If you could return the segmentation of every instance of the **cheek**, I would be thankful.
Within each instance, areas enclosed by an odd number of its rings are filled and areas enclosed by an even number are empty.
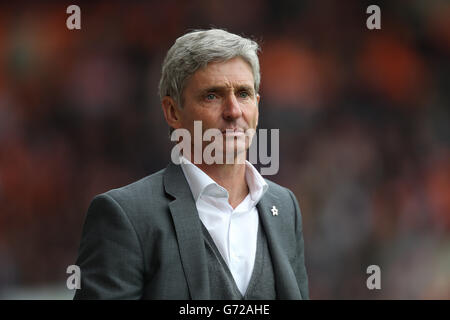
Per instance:
[[[196,121],[196,109],[191,105],[185,105],[182,112],[182,120],[183,124],[187,127],[193,127],[193,123],[195,119]]]
[[[215,113],[211,111],[213,110],[199,109],[202,107],[198,107],[195,109],[191,108],[184,113],[183,120],[183,125],[193,133],[194,127],[194,121],[202,121],[202,129],[205,130],[211,127],[216,127],[217,118],[221,118]]]
[[[250,110],[248,114],[248,120],[249,124],[251,124],[256,127],[257,123],[258,123],[259,111],[257,106],[256,106]]]

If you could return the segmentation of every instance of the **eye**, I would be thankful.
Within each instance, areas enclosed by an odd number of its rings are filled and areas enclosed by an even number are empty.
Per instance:
[[[216,95],[212,93],[210,93],[206,95],[206,99],[209,100],[214,100],[216,97]]]
[[[239,97],[242,98],[247,98],[249,97],[249,93],[245,91],[241,91],[240,93],[239,91]]]

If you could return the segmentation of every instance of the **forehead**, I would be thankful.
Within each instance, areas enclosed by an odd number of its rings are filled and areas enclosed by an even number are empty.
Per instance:
[[[193,89],[201,89],[210,86],[216,86],[233,87],[239,85],[247,85],[253,87],[254,83],[254,79],[251,67],[246,61],[239,57],[234,58],[223,62],[211,62],[205,67],[196,71],[190,78],[186,86],[186,90],[189,87]]]

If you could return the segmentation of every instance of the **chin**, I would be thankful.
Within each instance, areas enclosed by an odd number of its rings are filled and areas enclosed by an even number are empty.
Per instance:
[[[237,144],[225,145],[225,151],[223,152],[224,156],[224,162],[227,162],[227,159],[233,159],[233,164],[238,163],[245,163],[246,155],[247,148],[245,143],[239,143]]]

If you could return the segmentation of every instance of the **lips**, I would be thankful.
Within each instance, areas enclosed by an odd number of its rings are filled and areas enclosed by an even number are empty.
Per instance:
[[[244,133],[245,131],[244,129],[240,128],[227,128],[220,131],[224,134],[231,133]]]

